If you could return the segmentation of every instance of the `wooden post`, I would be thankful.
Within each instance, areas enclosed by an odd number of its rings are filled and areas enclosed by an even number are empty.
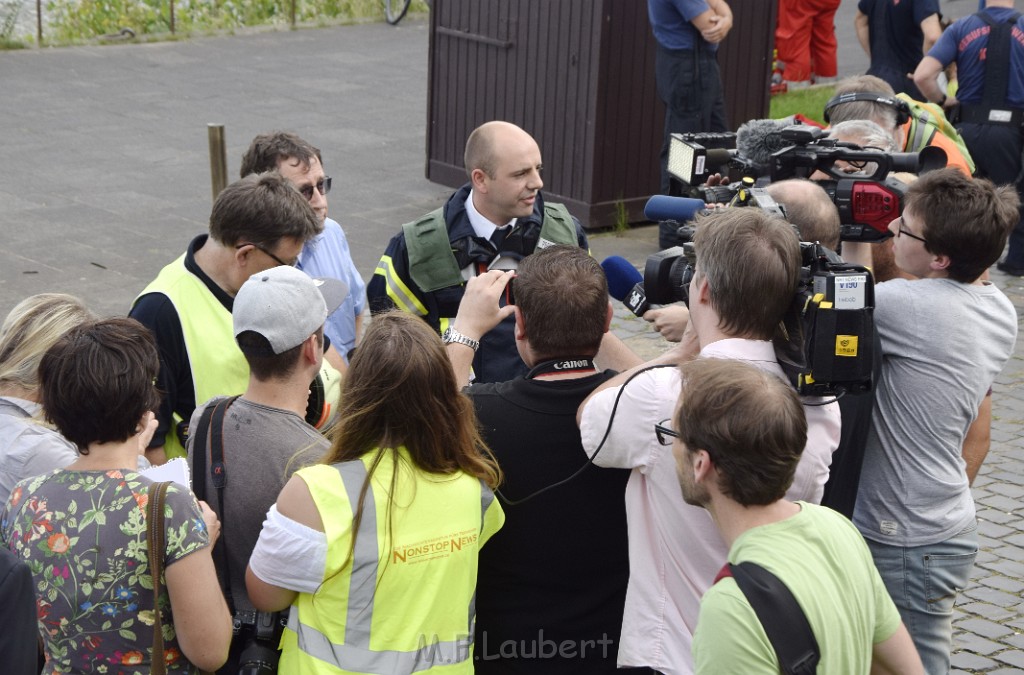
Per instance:
[[[37,20],[37,47],[41,47],[43,39],[43,29],[42,4],[41,0],[36,0]]]
[[[291,28],[295,30],[296,24],[296,4],[297,0],[290,0],[290,16]]]
[[[209,123],[208,128],[208,137],[212,187],[212,196],[214,201],[227,184],[227,164],[224,125]]]
[[[175,33],[175,9],[174,0],[169,0],[170,31],[173,36]]]

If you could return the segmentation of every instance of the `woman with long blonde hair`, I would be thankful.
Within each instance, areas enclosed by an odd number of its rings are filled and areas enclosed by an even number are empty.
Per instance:
[[[325,463],[296,472],[272,507],[247,570],[247,585],[252,602],[265,612],[290,608],[279,673],[471,673],[475,590],[478,550],[505,520],[492,491],[501,475],[480,438],[471,401],[460,392],[441,340],[420,318],[399,311],[375,315],[343,381],[339,421]]]
[[[69,465],[77,459],[78,454],[74,446],[55,431],[41,423],[38,370],[43,354],[69,330],[93,318],[92,314],[78,298],[60,293],[42,293],[25,298],[13,308],[0,327],[0,504],[6,502],[14,486],[21,480]]]

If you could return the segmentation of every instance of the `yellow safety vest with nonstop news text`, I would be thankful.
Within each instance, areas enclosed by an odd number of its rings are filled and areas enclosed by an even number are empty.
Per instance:
[[[371,451],[359,460],[304,468],[295,474],[305,480],[323,521],[328,547],[324,580],[316,594],[300,593],[290,610],[288,626],[282,637],[281,675],[307,675],[427,673],[431,675],[473,674],[473,640],[475,617],[475,590],[480,546],[504,523],[504,514],[492,491],[481,481],[460,472],[452,475],[431,474],[415,467],[405,448]],[[367,495],[350,562],[355,510],[371,461],[378,452],[389,453],[378,464]],[[398,471],[393,495],[392,477]]]

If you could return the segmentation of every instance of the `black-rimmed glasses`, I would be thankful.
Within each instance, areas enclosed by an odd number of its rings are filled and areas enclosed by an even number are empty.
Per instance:
[[[277,256],[265,247],[259,244],[251,242],[245,242],[236,245],[234,249],[238,250],[247,246],[252,246],[271,258],[281,266],[286,266],[293,267],[297,264],[297,260],[290,263],[284,261]]]
[[[927,245],[927,240],[920,236],[914,234],[904,228],[904,221],[902,217],[900,217],[897,232],[897,236],[905,235],[911,238],[919,241],[926,245]]]
[[[314,195],[314,189],[318,191],[322,196],[326,196],[331,191],[332,179],[330,176],[326,176],[313,185],[307,185],[297,189],[307,200],[311,200]]]
[[[672,420],[668,418],[653,426],[659,443],[664,446],[671,446],[674,438],[681,438],[680,434],[666,425]]]

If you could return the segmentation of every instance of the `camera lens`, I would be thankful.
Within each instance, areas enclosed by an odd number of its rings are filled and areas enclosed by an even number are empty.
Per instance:
[[[272,675],[277,672],[279,654],[271,645],[253,639],[243,650],[239,658],[239,675]]]

